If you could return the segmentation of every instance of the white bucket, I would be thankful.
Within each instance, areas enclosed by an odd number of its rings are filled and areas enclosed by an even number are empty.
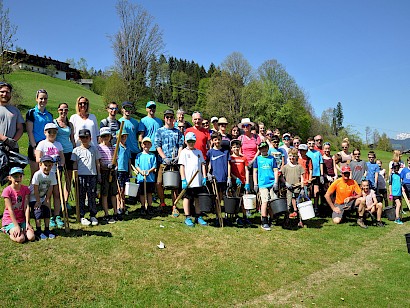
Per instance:
[[[313,208],[312,201],[309,200],[298,204],[297,205],[302,220],[307,220],[312,218],[315,217],[314,209]]]
[[[138,193],[139,188],[139,184],[134,183],[130,182],[126,182],[125,185],[125,195],[132,197],[136,197]]]
[[[252,194],[247,194],[243,195],[243,203],[244,209],[248,210],[257,208],[256,207],[256,195]]]

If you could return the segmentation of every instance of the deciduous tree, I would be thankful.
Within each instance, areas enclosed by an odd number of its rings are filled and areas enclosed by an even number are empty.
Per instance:
[[[10,66],[7,60],[4,55],[3,51],[11,49],[13,45],[16,40],[15,35],[17,31],[17,26],[11,23],[9,17],[9,9],[4,9],[3,2],[4,1],[0,0],[0,50],[1,54],[0,59],[0,73],[5,80],[5,74],[10,73]]]

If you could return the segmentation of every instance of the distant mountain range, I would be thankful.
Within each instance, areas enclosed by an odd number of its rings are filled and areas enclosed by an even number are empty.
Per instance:
[[[391,143],[393,149],[396,150],[396,149],[399,150],[403,151],[408,150],[410,149],[410,138],[405,138],[407,139],[390,139],[390,143]]]

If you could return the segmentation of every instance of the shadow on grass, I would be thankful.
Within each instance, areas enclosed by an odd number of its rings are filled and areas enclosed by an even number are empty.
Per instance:
[[[112,237],[112,233],[111,232],[101,231],[86,230],[80,229],[71,229],[69,233],[67,233],[63,230],[58,230],[57,235],[61,237],[74,237],[93,236],[108,237]]]

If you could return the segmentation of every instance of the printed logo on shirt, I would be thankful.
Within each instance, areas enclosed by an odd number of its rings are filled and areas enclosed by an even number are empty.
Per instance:
[[[218,159],[226,155],[224,154],[217,156],[212,156],[211,159],[213,161]]]

